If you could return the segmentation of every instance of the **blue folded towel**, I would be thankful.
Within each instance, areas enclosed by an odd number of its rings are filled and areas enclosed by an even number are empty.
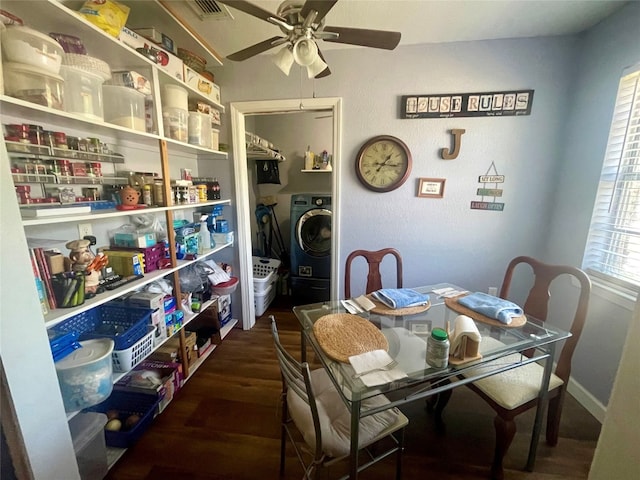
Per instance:
[[[429,302],[429,295],[425,294],[422,294],[411,289],[381,289],[371,293],[375,298],[389,307],[395,309],[418,306],[425,305]]]
[[[509,301],[490,295],[480,292],[476,292],[463,297],[458,300],[459,304],[485,316],[499,321],[507,325],[511,323],[513,317],[519,317],[523,315],[523,310],[517,305]]]

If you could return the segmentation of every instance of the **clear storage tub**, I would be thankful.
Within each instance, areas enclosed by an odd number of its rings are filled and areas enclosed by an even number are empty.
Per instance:
[[[104,119],[106,122],[144,132],[146,131],[145,108],[145,95],[132,88],[113,85],[102,85],[104,109]]]
[[[207,148],[211,148],[212,136],[211,118],[208,114],[197,112],[188,112],[188,143],[191,144]]]
[[[61,65],[61,75],[64,80],[64,95],[65,99],[64,106],[66,112],[77,114],[90,119],[95,120],[104,121],[103,99],[102,92],[103,77],[86,70],[80,69],[71,66]]]
[[[184,142],[188,142],[188,111],[184,109],[164,107],[162,111],[164,131],[164,135],[169,138]]]
[[[69,426],[72,438],[75,453],[78,464],[80,476],[82,480],[92,480],[104,478],[108,472],[108,464],[104,428],[107,422],[107,417],[104,413],[90,412],[77,414],[69,422]]]
[[[5,88],[5,94],[17,98],[33,103],[60,110],[64,110],[64,96],[63,91],[64,79],[60,76],[43,69],[30,65],[19,63],[10,63],[3,63],[3,68]]]

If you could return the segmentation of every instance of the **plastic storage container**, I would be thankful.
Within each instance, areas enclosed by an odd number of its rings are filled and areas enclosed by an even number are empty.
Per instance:
[[[69,412],[77,411],[97,404],[105,400],[111,394],[113,386],[112,379],[113,368],[111,355],[115,343],[109,339],[95,339],[80,342],[81,347],[55,364],[64,404],[65,410]]]
[[[191,144],[207,148],[211,148],[212,136],[211,118],[208,114],[197,112],[188,112],[188,143]]]
[[[102,89],[103,77],[82,69],[75,68],[70,66],[62,65],[60,71],[61,75],[64,80],[64,94],[65,100],[64,107],[66,112],[77,114],[90,119],[104,121],[104,115]]]
[[[104,427],[107,422],[107,417],[104,413],[90,412],[77,414],[69,422],[69,426],[72,438],[75,453],[78,464],[80,476],[82,480],[94,480],[104,478],[108,472],[108,463],[104,431]]]
[[[277,290],[276,286],[274,284],[270,284],[268,288],[264,292],[260,293],[254,293],[254,298],[255,316],[258,317],[264,314],[264,313],[275,297]],[[277,275],[275,278],[277,279]]]
[[[90,408],[90,411],[105,413],[109,411],[117,411],[119,418],[124,425],[127,418],[131,415],[139,415],[139,420],[130,430],[110,431],[105,431],[105,436],[106,444],[111,447],[127,448],[133,445],[148,428],[158,410],[158,405],[162,399],[154,394],[145,394],[115,390],[107,400],[97,405]]]
[[[106,122],[144,132],[146,131],[145,109],[145,95],[132,88],[112,85],[102,85],[104,108],[104,119]]]
[[[64,101],[63,89],[64,79],[58,75],[34,66],[20,63],[4,63],[3,66],[5,89],[5,94],[17,98],[33,103],[60,110],[64,108]]]
[[[264,258],[252,256],[253,264],[253,277],[254,293],[261,294],[265,292],[270,286],[276,282],[278,278],[277,271],[282,261],[276,259]]]
[[[161,99],[163,107],[168,108],[175,108],[183,110],[188,110],[188,91],[184,88],[177,85],[167,84],[163,87]]]
[[[188,140],[188,111],[185,109],[167,107],[163,107],[162,116],[163,114],[164,134],[166,137],[181,141],[186,143]]]
[[[61,64],[64,51],[62,47],[57,41],[42,33],[25,26],[9,26],[3,30],[1,36],[2,50],[6,61],[11,62],[16,62],[33,66],[41,69],[53,74],[58,74]]]

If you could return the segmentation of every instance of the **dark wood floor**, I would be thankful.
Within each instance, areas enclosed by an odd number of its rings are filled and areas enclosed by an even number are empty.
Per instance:
[[[278,479],[279,463],[279,411],[280,377],[272,346],[268,314],[275,314],[283,343],[294,351],[299,351],[300,334],[298,324],[288,305],[281,302],[258,319],[254,328],[249,331],[234,329],[178,394],[174,400],[135,445],[131,447],[109,472],[107,480],[232,480]],[[487,479],[493,448],[493,411],[468,389],[463,387],[455,391],[445,413],[446,431],[437,433],[431,416],[426,413],[423,400],[401,409],[409,418],[403,467],[405,480],[430,478],[442,480]],[[517,418],[518,432],[505,461],[505,479],[568,480],[587,479],[601,425],[569,395],[563,413],[559,444],[553,449],[541,441],[534,473],[523,471],[527,456],[533,413]],[[363,480],[393,479],[393,457],[360,474]],[[303,475],[292,450],[288,455],[285,479],[299,479]]]

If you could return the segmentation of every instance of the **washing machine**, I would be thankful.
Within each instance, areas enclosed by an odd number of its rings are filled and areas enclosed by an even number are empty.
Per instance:
[[[292,195],[290,220],[291,228],[291,271],[290,276],[293,301],[298,304],[311,303],[330,300],[331,254],[332,240],[331,236],[332,224],[331,195],[322,194],[299,194]]]

